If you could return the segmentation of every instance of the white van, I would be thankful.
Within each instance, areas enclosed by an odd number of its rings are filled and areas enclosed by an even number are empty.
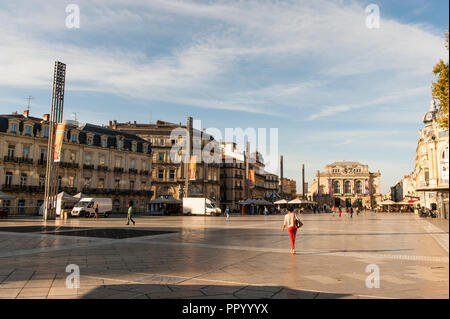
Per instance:
[[[108,198],[82,198],[74,207],[71,212],[71,216],[80,216],[89,217],[94,216],[95,212],[95,206],[98,205],[98,215],[102,215],[108,217],[112,210],[112,199]]]
[[[212,216],[221,214],[221,209],[216,206],[215,201],[207,198],[203,198],[183,197],[183,215],[210,215]]]

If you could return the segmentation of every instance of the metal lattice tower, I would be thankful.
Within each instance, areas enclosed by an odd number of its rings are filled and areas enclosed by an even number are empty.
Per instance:
[[[56,200],[58,189],[57,181],[58,169],[57,163],[54,162],[54,154],[55,144],[54,146],[56,124],[62,122],[65,84],[66,64],[56,61],[55,60],[51,109],[49,121],[49,131],[47,153],[46,173],[45,184],[44,211],[44,220],[55,220],[56,216]]]

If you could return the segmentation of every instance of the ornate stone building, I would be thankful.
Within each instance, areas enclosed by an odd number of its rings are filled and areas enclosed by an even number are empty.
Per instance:
[[[441,218],[448,218],[449,210],[449,131],[439,127],[436,121],[436,115],[438,111],[433,99],[430,104],[430,108],[423,118],[424,128],[420,130],[420,134],[417,145],[415,159],[415,169],[411,176],[414,181],[416,195],[420,197],[420,205],[438,211]]]
[[[74,121],[66,121],[66,126],[62,148],[62,159],[59,164],[58,175],[58,189],[73,195],[80,192],[93,197],[111,197],[116,210],[126,206],[129,201],[133,201],[136,208],[147,209],[151,196],[151,177],[150,172],[152,167],[150,143],[134,135],[120,132],[90,124],[80,126]],[[35,208],[43,203],[47,153],[47,145],[49,130],[48,114],[44,115],[42,119],[30,116],[27,110],[22,114],[0,115],[0,171],[1,191],[14,195],[18,199],[10,202],[4,201],[4,205]]]
[[[163,196],[172,196],[177,199],[183,198],[185,183],[185,170],[184,166],[172,158],[171,150],[174,145],[180,142],[180,139],[176,140],[171,138],[172,131],[179,128],[186,128],[185,125],[167,122],[158,120],[155,124],[143,124],[134,122],[120,123],[116,121],[109,121],[109,127],[118,131],[136,135],[152,144],[153,153],[153,160],[152,183],[153,199]],[[220,194],[220,163],[207,163],[203,162],[196,164],[196,176],[195,180],[190,181],[190,190],[191,196],[196,197],[204,196],[214,199],[218,202]],[[195,130],[194,134],[201,136],[202,143],[202,147],[208,143],[218,143],[213,137]]]
[[[311,186],[309,195],[312,199],[317,201],[321,204],[326,204],[344,207],[349,206],[356,206],[374,208],[376,204],[381,201],[380,186],[380,172],[370,172],[367,165],[353,161],[342,161],[335,162],[325,167],[325,171],[316,173],[316,177]]]
[[[221,203],[223,210],[227,205],[232,210],[239,210],[239,202],[245,200],[245,190],[244,186],[246,181],[245,176],[245,165],[244,154],[237,151],[236,143],[227,142],[223,142],[221,146],[222,148],[222,156],[223,162],[221,163],[220,176],[220,194]]]

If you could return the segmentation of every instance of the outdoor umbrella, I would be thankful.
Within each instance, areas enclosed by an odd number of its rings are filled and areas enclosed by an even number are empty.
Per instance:
[[[288,201],[285,199],[281,199],[283,200],[279,200],[275,202],[273,203],[275,204],[288,204]]]

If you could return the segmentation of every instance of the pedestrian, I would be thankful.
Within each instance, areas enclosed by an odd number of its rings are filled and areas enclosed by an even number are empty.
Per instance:
[[[129,202],[128,207],[128,211],[127,216],[128,220],[126,225],[129,225],[130,220],[135,226],[135,222],[132,218],[133,210],[132,202]]]
[[[267,217],[268,212],[267,208],[268,207],[264,206],[264,215],[266,215]]]
[[[335,216],[336,207],[333,205],[332,210],[332,215]]]
[[[340,205],[339,208],[339,217],[341,217],[342,211]]]
[[[288,213],[286,214],[284,218],[284,222],[282,228],[282,233],[287,226],[288,230],[288,231],[291,243],[291,254],[294,255],[295,253],[295,242],[297,230],[299,228],[303,225],[300,220],[296,213],[293,212],[292,206],[288,207]]]
[[[228,206],[227,205],[225,210],[226,216],[226,220],[229,221],[230,219],[230,211]]]
[[[359,214],[359,205],[356,209],[356,213],[358,217]]]
[[[94,210],[94,216],[96,220],[98,219],[98,215],[99,209],[98,204],[96,204]]]
[[[352,219],[353,213],[353,207],[350,207],[350,216]]]
[[[314,206],[313,209],[313,213],[316,214],[316,206]]]

